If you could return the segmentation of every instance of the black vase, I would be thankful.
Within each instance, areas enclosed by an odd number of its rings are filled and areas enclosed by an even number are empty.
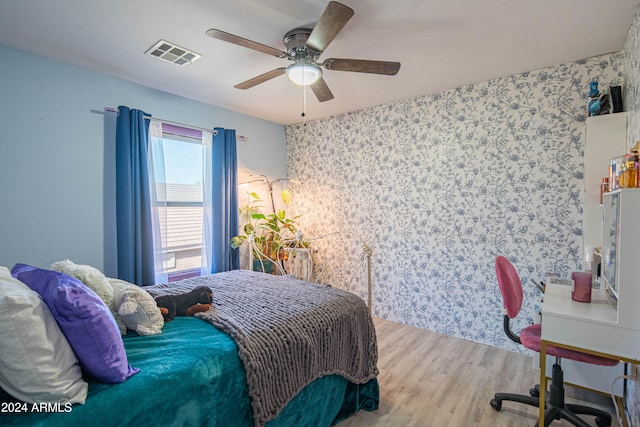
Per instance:
[[[622,97],[621,86],[611,86],[610,89],[611,98],[612,106],[612,113],[617,113],[623,111],[623,106]]]

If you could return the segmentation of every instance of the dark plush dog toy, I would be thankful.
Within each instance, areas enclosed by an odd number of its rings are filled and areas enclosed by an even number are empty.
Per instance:
[[[157,304],[164,318],[165,322],[170,322],[175,316],[192,316],[196,313],[206,311],[210,308],[212,301],[212,292],[207,286],[198,286],[189,292],[184,294],[174,295],[167,295],[159,296],[155,298]]]

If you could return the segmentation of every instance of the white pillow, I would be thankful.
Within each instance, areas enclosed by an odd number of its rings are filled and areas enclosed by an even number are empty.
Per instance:
[[[77,358],[48,308],[37,293],[21,282],[13,278],[6,267],[0,267],[0,386],[8,393],[19,400],[31,403],[84,403],[87,397],[88,385],[82,378],[81,369]]]
[[[137,332],[140,336],[160,334],[164,325],[164,319],[154,298],[145,290],[141,287],[119,279],[111,278],[107,278],[114,290],[114,297],[115,305],[118,314],[125,324],[127,328]]]

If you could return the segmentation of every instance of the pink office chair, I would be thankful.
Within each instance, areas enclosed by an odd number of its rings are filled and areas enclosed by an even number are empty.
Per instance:
[[[595,421],[598,427],[606,427],[611,425],[611,415],[605,411],[587,406],[575,404],[565,404],[563,378],[563,372],[560,366],[560,359],[564,358],[597,365],[610,366],[616,365],[619,361],[552,346],[546,346],[547,354],[557,357],[552,369],[552,379],[548,399],[545,403],[544,427],[549,426],[553,420],[564,418],[577,427],[590,427],[588,423],[575,414],[591,415],[596,417]],[[522,284],[516,270],[509,260],[503,256],[497,256],[495,263],[496,273],[503,300],[505,312],[503,325],[505,332],[510,339],[540,353],[541,347],[541,324],[531,325],[521,330],[519,336],[510,329],[510,320],[517,316],[521,308],[523,300]],[[537,407],[539,406],[539,387],[530,389],[530,396],[507,393],[496,393],[490,403],[493,409],[500,412],[503,401],[513,401]]]

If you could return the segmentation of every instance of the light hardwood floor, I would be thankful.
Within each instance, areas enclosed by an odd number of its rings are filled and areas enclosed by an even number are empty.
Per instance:
[[[534,426],[537,419],[537,408],[517,403],[503,402],[501,412],[494,411],[488,403],[496,391],[526,394],[538,380],[531,356],[512,352],[380,319],[375,319],[379,350],[378,368],[381,399],[379,410],[372,412],[361,411],[354,416],[338,424],[339,427],[398,427],[402,426],[429,427],[443,426],[456,427],[478,426],[485,427],[505,427]],[[566,395],[568,401],[578,401],[603,408],[614,414],[614,410],[608,397],[567,386]],[[570,426],[567,421],[554,421],[551,426]],[[594,425],[593,417],[585,417],[587,421]],[[612,426],[619,427],[615,419]]]

